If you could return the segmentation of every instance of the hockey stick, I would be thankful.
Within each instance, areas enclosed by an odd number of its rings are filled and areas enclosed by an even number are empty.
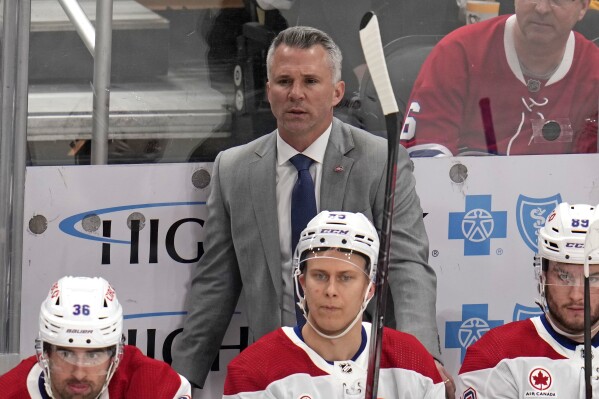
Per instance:
[[[591,378],[592,370],[591,328],[590,305],[590,285],[589,276],[590,278],[589,261],[592,257],[591,254],[595,251],[599,250],[599,220],[595,220],[590,226],[586,234],[584,248],[584,329],[584,341],[585,383],[586,399],[592,399],[592,393]]]
[[[373,314],[370,341],[365,399],[376,399],[378,389],[379,371],[385,310],[386,306],[389,255],[396,176],[396,168],[398,144],[398,108],[391,84],[385,60],[380,34],[378,21],[375,13],[367,12],[360,22],[360,39],[366,62],[385,117],[388,145],[386,182],[380,245],[376,278],[376,306]]]
[[[490,104],[490,100],[487,96],[479,101],[479,106],[481,111],[481,115],[487,147],[488,153],[493,155],[497,155],[497,149],[496,138],[492,116]]]

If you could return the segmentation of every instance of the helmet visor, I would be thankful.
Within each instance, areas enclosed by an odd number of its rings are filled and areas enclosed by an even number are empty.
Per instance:
[[[308,265],[313,265],[319,268],[325,269],[330,266],[337,265],[340,267],[349,266],[352,270],[356,270],[370,278],[370,266],[366,256],[358,252],[346,249],[338,248],[315,248],[305,251],[302,255],[299,265],[299,270],[304,273]]]
[[[565,287],[583,287],[585,278],[582,267],[578,266],[578,270],[566,269],[559,267],[554,267],[545,272],[545,279],[544,284],[548,286]],[[593,268],[589,276],[589,285],[592,290],[599,291],[599,269]]]
[[[89,369],[88,371],[96,375],[106,375],[108,371],[108,367],[116,352],[116,347],[87,349],[83,348],[73,348],[51,345],[48,353],[48,357],[50,361],[50,368],[54,371],[67,371],[75,367],[81,367]]]

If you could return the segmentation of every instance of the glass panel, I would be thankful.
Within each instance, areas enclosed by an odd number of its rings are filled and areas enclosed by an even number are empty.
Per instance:
[[[248,141],[276,128],[265,93],[266,72],[265,61],[266,51],[274,35],[287,26],[310,25],[328,32],[341,48],[344,55],[342,77],[346,84],[345,96],[334,112],[338,118],[379,135],[386,135],[383,116],[365,65],[358,34],[360,21],[366,10],[377,12],[389,68],[400,109],[405,113],[410,109],[403,136],[406,147],[423,150],[420,155],[443,152],[466,155],[494,152],[506,154],[511,139],[517,135],[510,149],[511,153],[543,153],[586,152],[593,149],[594,142],[577,143],[583,126],[596,127],[597,94],[592,92],[593,83],[580,79],[569,85],[570,93],[560,90],[565,99],[543,105],[542,89],[537,95],[515,92],[504,76],[487,76],[475,66],[466,70],[456,69],[455,59],[443,63],[443,55],[431,63],[432,86],[410,101],[412,87],[428,54],[443,37],[468,21],[472,23],[493,16],[513,13],[515,8],[512,0],[501,0],[496,8],[465,1],[353,1],[350,8],[346,0],[312,1],[274,0],[116,0],[114,7],[109,163],[177,162],[212,160],[219,150]],[[33,0],[30,54],[29,145],[32,165],[89,163],[91,130],[93,61],[57,0]],[[599,37],[599,10],[591,10],[575,28],[591,40]],[[506,59],[501,43],[490,42],[481,57],[492,65],[499,59]],[[479,79],[490,88],[500,87],[506,91],[480,91],[467,101],[461,98],[478,85],[469,86],[469,79]],[[532,94],[535,84],[544,85],[548,82],[535,72],[523,79]],[[548,4],[555,13],[563,13],[579,2],[557,3],[551,0]],[[81,1],[82,9],[94,21],[95,1]],[[523,8],[543,7],[546,0],[522,0]],[[589,114],[589,108],[595,109],[595,119]],[[426,96],[432,97],[436,102],[429,104]],[[516,59],[515,72],[521,69]],[[592,89],[579,90],[584,84]]]

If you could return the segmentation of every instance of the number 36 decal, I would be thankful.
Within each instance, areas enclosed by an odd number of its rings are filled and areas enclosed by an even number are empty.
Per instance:
[[[73,305],[73,315],[88,315],[90,314],[90,310],[89,305],[84,305],[77,304]]]

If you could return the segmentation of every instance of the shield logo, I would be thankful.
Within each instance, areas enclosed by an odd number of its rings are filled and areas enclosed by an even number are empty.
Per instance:
[[[513,321],[518,321],[523,320],[542,315],[544,313],[538,306],[532,307],[527,306],[516,303],[513,314]]]
[[[562,202],[560,193],[553,196],[544,198],[534,198],[521,195],[518,198],[516,209],[517,226],[523,240],[526,244],[533,252],[537,253],[537,239],[538,229],[544,226],[546,218],[549,214],[558,204]]]

